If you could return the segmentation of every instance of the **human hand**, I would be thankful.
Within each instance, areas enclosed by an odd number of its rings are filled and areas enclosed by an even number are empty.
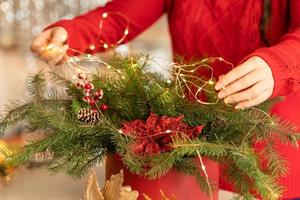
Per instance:
[[[266,100],[272,95],[274,87],[274,80],[271,69],[267,63],[261,58],[257,56],[253,56],[240,65],[235,68],[226,74],[220,77],[219,80],[215,86],[215,90],[219,91],[218,96],[220,99],[224,99],[224,102],[228,104],[236,104],[235,109],[241,109],[251,107],[260,104]]]
[[[68,36],[67,32],[64,28],[60,27],[54,27],[43,32],[38,36],[36,37],[32,43],[31,48],[32,52],[37,53],[41,59],[45,61],[49,64],[52,65],[56,65],[64,63],[67,59],[67,55],[68,45],[65,44],[67,40]]]

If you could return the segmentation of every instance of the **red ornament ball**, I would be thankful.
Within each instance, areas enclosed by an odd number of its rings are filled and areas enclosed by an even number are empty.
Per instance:
[[[109,108],[107,104],[102,104],[100,107],[101,111],[107,111]]]
[[[84,87],[86,90],[91,90],[92,88],[93,87],[91,83],[86,83]]]
[[[97,102],[93,99],[92,99],[87,103],[91,106],[94,106],[96,103]]]
[[[83,101],[88,103],[93,99],[89,96],[84,96],[83,99]]]

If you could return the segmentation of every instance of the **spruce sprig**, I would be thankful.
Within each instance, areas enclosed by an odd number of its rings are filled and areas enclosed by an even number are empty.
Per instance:
[[[43,137],[32,141],[14,156],[14,164],[20,164],[29,161],[39,154],[47,152],[51,155],[52,161],[49,167],[53,174],[65,172],[75,178],[80,178],[92,167],[99,163],[108,154],[116,153],[120,155],[126,167],[132,172],[153,179],[161,177],[174,168],[189,175],[195,176],[203,191],[207,191],[207,182],[193,162],[199,152],[201,156],[206,157],[228,167],[225,172],[241,196],[250,199],[256,195],[252,193],[251,189],[265,199],[278,199],[282,189],[277,185],[275,177],[285,174],[285,162],[273,144],[279,139],[283,143],[296,145],[299,138],[295,126],[265,113],[273,102],[268,101],[256,108],[243,110],[235,110],[221,102],[212,106],[199,104],[179,97],[176,92],[176,85],[168,83],[159,75],[147,72],[147,60],[142,61],[140,56],[128,58],[115,58],[108,63],[115,69],[120,70],[121,73],[110,73],[104,76],[98,74],[94,76],[92,82],[96,89],[101,89],[105,92],[101,102],[109,105],[109,110],[103,114],[102,119],[96,126],[90,126],[76,119],[78,110],[88,106],[82,99],[82,92],[76,85],[52,72],[52,81],[60,85],[64,85],[68,88],[66,97],[56,90],[49,91],[46,87],[44,72],[32,77],[28,84],[32,100],[27,100],[25,104],[14,103],[5,117],[0,121],[0,128],[4,130],[20,121],[26,121],[32,131],[43,131]],[[185,123],[191,126],[205,125],[199,138],[173,138],[170,151],[161,153],[157,155],[136,155],[130,146],[134,139],[124,135],[119,131],[122,127],[123,122],[139,119],[145,121],[151,112],[161,116],[177,117],[183,115]],[[261,159],[254,151],[253,145],[256,141],[267,143],[257,153],[264,155],[267,161],[266,169],[261,167]]]

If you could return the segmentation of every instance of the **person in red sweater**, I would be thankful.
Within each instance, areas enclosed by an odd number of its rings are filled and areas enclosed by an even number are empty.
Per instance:
[[[122,13],[129,21],[129,30],[128,40],[132,39],[146,29],[165,13],[167,13],[174,54],[182,55],[186,60],[196,57],[211,56],[221,56],[236,65],[234,69],[220,77],[215,87],[219,97],[228,103],[235,104],[237,109],[247,108],[261,103],[270,98],[278,96],[284,96],[284,100],[276,104],[272,109],[272,113],[279,116],[284,120],[300,125],[300,26],[300,0],[236,0],[230,1],[216,0],[115,0],[106,5],[70,20],[63,20],[51,25],[33,41],[32,50],[39,54],[41,58],[52,64],[59,64],[64,62],[67,57],[69,47],[83,52],[87,51],[90,45],[99,43],[99,23],[104,12],[115,12]],[[300,150],[287,145],[279,144],[278,149],[289,162],[289,171],[288,175],[280,179],[281,184],[287,188],[282,199],[300,198]],[[100,39],[112,43],[122,36],[123,30],[119,27],[124,27],[124,20],[120,20],[119,16],[111,16],[102,31]],[[41,46],[51,44],[61,46],[63,50],[60,54],[53,57],[46,56],[42,53]],[[221,187],[226,189],[228,185],[221,179]],[[223,73],[224,69],[219,68],[219,74]],[[95,49],[99,51],[104,49]]]

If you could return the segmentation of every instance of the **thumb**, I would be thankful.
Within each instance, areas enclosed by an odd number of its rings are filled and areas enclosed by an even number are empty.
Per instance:
[[[225,75],[223,74],[219,76],[219,80],[222,80],[220,79],[224,78]]]
[[[65,44],[67,40],[67,36],[68,36],[66,31],[65,29],[61,27],[56,27],[58,28],[53,29],[50,44],[60,47],[61,47]]]
[[[217,84],[219,84],[219,82],[226,76],[223,74],[219,76],[218,79]],[[222,89],[222,88],[219,89],[218,87],[218,89],[214,88],[218,91]]]

